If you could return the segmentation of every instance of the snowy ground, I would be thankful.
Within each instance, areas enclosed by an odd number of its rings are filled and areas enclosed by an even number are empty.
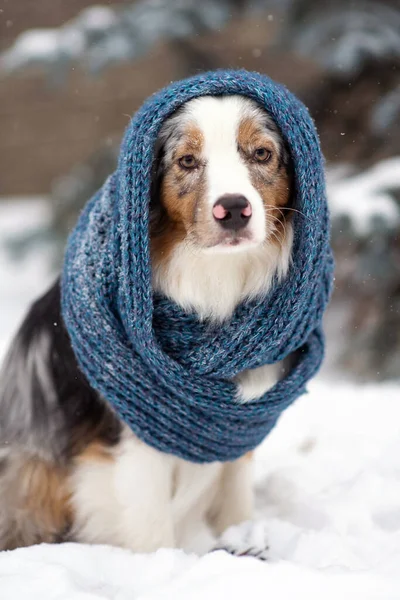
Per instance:
[[[0,600],[140,600],[222,599],[317,600],[400,600],[400,385],[371,385],[364,387],[324,376],[310,385],[310,393],[290,408],[256,455],[255,470],[257,497],[257,535],[267,535],[270,546],[270,561],[266,564],[250,558],[234,558],[221,551],[201,558],[186,555],[179,551],[162,550],[153,555],[136,556],[122,549],[77,545],[41,546],[0,554]],[[46,211],[40,201],[28,204],[23,201],[17,204],[0,204],[0,354],[2,353],[28,302],[41,291],[50,279],[45,250],[31,251],[23,262],[12,262],[2,246],[6,236],[46,220]]]

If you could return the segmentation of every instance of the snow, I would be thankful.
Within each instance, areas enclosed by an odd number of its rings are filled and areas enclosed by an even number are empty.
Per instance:
[[[116,22],[116,16],[114,10],[108,7],[98,5],[100,6],[91,6],[83,10],[80,14],[79,19],[83,27],[87,30],[91,30],[93,31],[106,29],[112,27]]]
[[[83,54],[94,34],[100,35],[112,29],[117,22],[117,17],[115,11],[108,7],[98,6],[92,6],[83,10],[76,19],[58,28],[34,29],[25,31],[19,35],[12,46],[0,56],[0,68],[10,72],[35,64],[51,64],[59,61],[74,60]]]
[[[254,523],[231,529],[224,536],[224,545],[248,547],[269,545],[268,562],[246,557],[234,557],[221,550],[201,557],[166,548],[150,555],[135,555],[126,550],[110,547],[73,544],[42,545],[0,554],[0,596],[2,600],[103,600],[220,599],[322,600],[398,600],[400,596],[400,383],[359,385],[325,373],[310,385],[310,392],[287,410],[275,429],[257,452],[255,460],[256,516]],[[37,199],[31,203],[24,201],[0,203],[0,352],[4,349],[26,306],[50,281],[48,254],[44,246],[30,251],[20,263],[12,262],[4,247],[6,234],[28,231],[49,218],[45,203]]]
[[[347,167],[337,168],[327,173],[329,201],[333,217],[348,217],[356,233],[365,236],[371,231],[378,220],[389,228],[397,227],[400,222],[400,208],[389,191],[400,189],[400,157],[392,157],[377,164],[359,174],[350,175]]]
[[[44,59],[48,54],[56,51],[58,42],[57,30],[53,29],[38,29],[34,30],[29,30],[20,34],[14,46],[16,53],[31,55],[35,55],[39,59]]]
[[[98,600],[102,599],[125,600],[205,600],[221,599],[284,600],[302,599],[313,600],[399,600],[400,587],[383,576],[375,576],[367,572],[353,573],[349,571],[340,573],[334,570],[318,571],[300,567],[287,561],[274,562],[269,564],[249,558],[235,558],[221,551],[200,558],[186,555],[179,551],[161,550],[152,555],[133,555],[123,549],[68,544],[54,547],[47,545],[5,553],[0,559],[0,587],[2,600]]]
[[[388,6],[381,2],[371,2],[367,11],[362,3],[350,3],[340,11],[326,7],[312,11],[299,23],[293,37],[295,51],[306,56],[311,57],[329,71],[343,73],[358,73],[366,60],[398,57],[400,53],[400,16],[396,8]]]
[[[50,258],[43,247],[30,248],[22,260],[18,260],[10,245],[11,241],[15,242],[16,236],[20,236],[34,234],[38,229],[49,221],[50,216],[47,205],[43,198],[38,197],[8,199],[4,198],[0,200],[0,361],[6,348],[9,338],[17,326],[23,312],[31,301],[37,297],[51,280],[51,274],[49,270]]]
[[[113,8],[99,5],[85,8],[75,18],[58,28],[29,30],[18,36],[13,45],[0,55],[0,70],[10,73],[31,66],[40,66],[51,72],[56,80],[60,70],[64,76],[65,67],[79,59],[80,65],[94,72],[117,61],[136,59],[147,51],[160,39],[173,39],[193,34],[199,28],[217,29],[232,17],[228,4],[222,1],[206,0],[199,2],[195,0],[142,0],[132,4]]]
[[[76,28],[65,26],[63,28],[57,29],[40,29],[28,30],[20,34],[11,48],[0,56],[0,67],[10,72],[31,65],[46,63],[50,63],[67,59],[72,59],[78,56],[83,52],[85,45],[85,39],[82,32]]]

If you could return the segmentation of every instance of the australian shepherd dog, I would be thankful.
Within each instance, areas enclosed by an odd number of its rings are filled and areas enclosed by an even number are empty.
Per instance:
[[[161,547],[178,547],[190,551],[207,552],[226,528],[251,519],[253,506],[250,454],[230,463],[193,464],[145,445],[119,418],[105,398],[92,389],[76,362],[60,310],[60,280],[32,305],[8,351],[0,375],[0,550],[46,542],[69,541],[110,544],[146,553]],[[252,100],[240,96],[208,97],[188,101],[164,123],[156,145],[152,188],[150,230],[153,287],[183,308],[197,313],[199,319],[226,322],[240,302],[268,293],[272,284],[285,277],[290,266],[293,236],[291,213],[292,186],[290,157],[278,129],[271,117]],[[236,379],[239,402],[252,402],[272,386],[280,376],[280,367],[267,366],[243,372]]]

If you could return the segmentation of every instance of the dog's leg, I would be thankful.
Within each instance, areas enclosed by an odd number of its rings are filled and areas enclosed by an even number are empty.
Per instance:
[[[253,496],[250,453],[237,461],[225,465],[223,475],[221,489],[219,495],[219,505],[214,518],[214,528],[216,532],[220,536],[214,549],[223,549],[232,554],[240,556],[246,555],[256,557],[263,560],[267,559],[269,551],[266,531],[263,523],[251,521],[253,510]],[[255,369],[242,372],[235,380],[238,385],[238,400],[244,402],[249,402],[261,396],[277,382],[280,376],[284,375],[284,364],[266,365]]]
[[[139,441],[129,432],[125,432],[121,443],[109,454],[104,453],[102,448],[89,448],[78,458],[73,480],[73,505],[76,518],[72,538],[83,542],[112,544],[129,548],[137,552],[151,552],[161,547],[174,547],[175,543],[171,510],[172,476],[172,460],[170,456],[163,454]]]
[[[217,541],[214,550],[223,550],[236,556],[250,556],[264,561],[269,559],[268,528],[267,523],[263,521],[247,521],[238,525],[228,528]]]
[[[220,492],[218,496],[214,520],[214,529],[218,535],[222,534],[227,528],[251,519],[253,511],[253,498],[251,462],[252,452],[237,460],[224,465]],[[238,402],[248,402],[259,397],[274,385],[278,379],[278,365],[266,365],[256,369],[244,371],[235,378],[238,388]]]
[[[219,506],[213,522],[215,531],[219,536],[213,550],[224,550],[236,556],[252,556],[266,561],[268,555],[268,542],[263,525],[255,521],[251,521],[253,514],[253,496],[251,460],[251,453],[236,461],[225,465],[219,495]]]
[[[253,499],[251,453],[239,459],[224,465],[218,494],[211,512],[211,522],[216,535],[221,535],[227,528],[251,519],[253,512]]]

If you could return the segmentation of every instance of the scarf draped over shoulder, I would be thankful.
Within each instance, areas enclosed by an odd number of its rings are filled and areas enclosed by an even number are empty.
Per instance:
[[[62,313],[79,366],[92,386],[115,410],[141,440],[161,451],[198,463],[234,460],[258,446],[274,426],[279,416],[305,389],[306,383],[317,371],[323,358],[324,342],[321,323],[331,290],[333,263],[329,239],[329,218],[326,196],[323,159],[312,119],[303,104],[283,86],[260,74],[243,71],[217,71],[200,75],[172,84],[149,98],[133,118],[125,133],[116,170],[88,203],[68,241],[62,276]],[[164,120],[186,102],[199,96],[240,94],[255,100],[272,116],[288,146],[294,169],[295,204],[293,261],[286,279],[272,288],[268,295],[240,304],[229,321],[211,327],[166,298],[152,293],[149,242],[149,202],[155,142]],[[259,399],[246,403],[238,402],[238,390],[232,379],[244,370],[278,362],[296,351],[295,360],[290,372]]]

